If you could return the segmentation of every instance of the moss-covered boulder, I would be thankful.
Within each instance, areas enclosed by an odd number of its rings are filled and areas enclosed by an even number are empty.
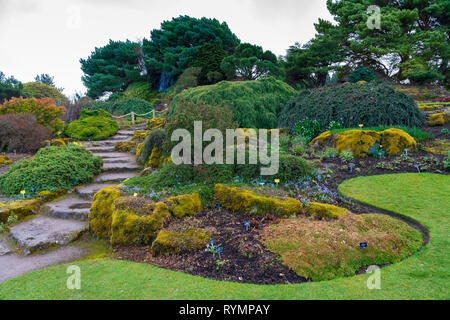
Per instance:
[[[136,145],[136,142],[134,141],[125,141],[121,142],[117,142],[115,145],[115,150],[121,152],[128,152],[132,150]]]
[[[144,141],[143,143],[139,143],[136,148],[136,153],[135,157],[136,161],[139,161],[143,148],[145,144]]]
[[[435,114],[431,114],[428,119],[427,124],[427,126],[433,127],[438,126],[443,126],[448,123],[450,122],[450,114],[446,113],[439,113]]]
[[[201,201],[199,193],[193,193],[195,194],[183,195],[169,198],[166,202],[171,213],[176,217],[180,219],[188,216],[192,216],[202,211],[203,210]]]
[[[147,137],[148,131],[144,130],[144,131],[135,130],[133,136],[133,140],[142,141],[144,141],[146,138]]]
[[[116,186],[112,186],[103,189],[96,193],[93,200],[89,215],[89,224],[90,230],[93,235],[98,238],[110,238],[111,234],[112,215],[115,209],[114,203],[120,196],[120,189]]]
[[[30,215],[37,214],[42,203],[41,199],[28,199],[30,200],[15,201],[0,205],[0,223],[5,223],[10,215],[13,214],[20,220],[21,220]]]
[[[387,155],[393,156],[402,152],[406,149],[413,151],[417,149],[417,143],[414,138],[404,131],[396,128],[392,128],[381,132],[370,130],[350,130],[334,134],[329,131],[323,133],[311,141],[310,145],[317,149],[322,149],[327,147],[336,149],[340,152],[347,151],[351,151],[355,157],[367,157],[369,151],[374,145],[378,143]]]
[[[146,167],[157,169],[160,167],[162,158],[162,152],[161,152],[159,147],[155,145],[153,148],[147,164]]]
[[[152,118],[147,124],[146,129],[148,130],[152,130],[157,128],[161,128],[165,126],[166,122],[166,120],[162,118]]]
[[[146,245],[150,244],[164,224],[171,216],[169,209],[165,203],[160,202],[150,206],[152,206],[151,214],[142,216],[138,215],[135,208],[123,208],[114,211],[111,228],[111,237],[110,241],[113,246],[120,245]]]
[[[311,216],[321,218],[327,218],[336,219],[343,216],[350,214],[351,212],[347,209],[328,204],[318,203],[313,202],[308,204],[305,209],[306,213]]]
[[[257,195],[246,189],[229,187],[221,184],[217,184],[214,189],[215,200],[229,210],[247,215],[263,216],[269,214],[279,217],[289,217],[297,214],[302,213],[303,206],[301,202],[296,199],[287,197],[279,199],[280,198],[261,196]]]
[[[161,230],[152,245],[151,250],[153,256],[168,255],[172,255],[177,254],[188,251],[200,250],[200,249],[204,248],[210,239],[210,238],[206,231],[201,229],[189,229],[183,233],[179,233],[171,231]]]

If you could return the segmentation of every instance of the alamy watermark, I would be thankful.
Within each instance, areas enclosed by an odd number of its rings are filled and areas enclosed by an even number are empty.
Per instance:
[[[81,288],[81,271],[80,267],[75,265],[72,265],[67,268],[66,273],[71,275],[68,278],[66,283],[67,289],[72,290],[80,290]]]
[[[366,23],[367,27],[371,30],[381,30],[381,8],[376,5],[372,5],[367,8],[366,13],[370,15]]]
[[[373,289],[380,290],[381,288],[381,270],[379,266],[369,266],[366,272],[367,274],[371,274],[368,279],[367,282],[367,288],[370,290],[375,290]]]
[[[276,175],[279,171],[279,135],[280,133],[278,129],[271,130],[261,129],[257,131],[253,129],[227,129],[225,139],[222,133],[219,129],[208,129],[203,134],[203,126],[201,121],[194,121],[194,137],[192,137],[190,131],[183,129],[178,129],[173,132],[171,139],[172,142],[179,142],[173,149],[171,154],[174,165],[189,164],[199,165],[204,164],[223,164],[232,165],[237,164],[242,165],[247,164],[253,165],[260,164],[267,167],[261,167],[261,175],[265,176]],[[203,149],[204,142],[212,142],[204,148]],[[192,156],[192,141],[194,144],[194,153]],[[270,147],[269,149],[268,137],[270,133]],[[247,162],[247,153],[248,155],[248,164]]]

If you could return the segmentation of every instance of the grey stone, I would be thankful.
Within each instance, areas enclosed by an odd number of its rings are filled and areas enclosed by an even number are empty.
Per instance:
[[[116,184],[91,184],[89,185],[81,188],[77,188],[76,192],[77,192],[79,196],[85,199],[87,199],[92,200],[95,194],[99,191],[107,187],[113,186]]]
[[[70,243],[79,237],[81,233],[87,230],[88,223],[83,221],[67,220],[41,216],[40,216],[22,223],[21,223],[10,228],[10,238],[15,241],[24,255],[28,255],[31,253],[57,245],[60,246]]]
[[[8,245],[7,245],[5,240],[1,239],[0,240],[0,257],[8,254],[12,252]]]
[[[99,175],[95,178],[93,182],[96,183],[116,182],[121,182],[125,180],[136,176],[137,174],[134,172],[124,172],[120,173],[103,173]]]
[[[70,195],[58,201],[49,203],[43,206],[41,210],[43,211],[46,216],[50,216],[55,217],[62,219],[84,220],[88,220],[89,213],[91,205],[91,202],[77,197],[74,195]]]
[[[104,171],[107,172],[119,172],[132,171],[136,171],[140,169],[140,166],[136,164],[128,163],[104,163],[103,168]]]

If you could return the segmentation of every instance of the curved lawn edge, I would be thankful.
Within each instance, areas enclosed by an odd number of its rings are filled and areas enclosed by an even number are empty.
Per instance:
[[[402,174],[382,176],[362,177],[344,182],[339,189],[346,196],[378,208],[416,220],[429,229],[431,236],[429,244],[411,257],[381,270],[381,290],[370,290],[366,287],[369,274],[320,282],[291,285],[253,285],[211,280],[159,268],[152,265],[113,260],[90,260],[71,263],[81,268],[81,290],[67,290],[66,285],[68,275],[65,270],[69,264],[56,266],[32,272],[0,284],[0,299],[215,299],[219,300],[226,299],[269,299],[311,300],[316,299],[449,299],[449,280],[447,268],[450,261],[448,253],[449,213],[445,211],[450,207],[448,196],[450,183],[450,176],[425,174]]]

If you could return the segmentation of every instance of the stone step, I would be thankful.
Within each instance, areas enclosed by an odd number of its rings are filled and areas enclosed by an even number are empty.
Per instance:
[[[93,152],[93,155],[96,156],[102,157],[104,159],[112,159],[128,157],[133,156],[129,153],[111,152]]]
[[[115,173],[111,172],[111,173],[106,172],[99,175],[95,178],[93,182],[96,183],[105,183],[109,182],[114,183],[120,183],[127,179],[137,176],[136,172],[127,172]]]
[[[140,166],[136,164],[130,163],[104,163],[103,167],[103,171],[106,172],[121,172],[132,171],[136,171],[140,169]]]
[[[11,253],[12,253],[12,249],[10,248],[6,242],[6,240],[0,238],[0,257],[3,256],[7,255]]]
[[[116,133],[119,135],[126,136],[133,136],[134,134],[134,130],[120,130]]]
[[[77,239],[83,232],[87,230],[88,223],[83,221],[66,220],[43,216],[39,216],[35,218],[9,228],[10,230],[10,238],[15,241],[24,255],[27,255],[56,245],[60,246],[65,245]]]
[[[108,158],[104,158],[103,160],[105,164],[110,163],[125,163],[136,164],[135,157],[132,155],[128,156],[130,157],[126,157]]]
[[[115,151],[115,147],[113,146],[101,146],[97,147],[87,147],[86,150],[91,151],[93,153],[102,153],[113,152]]]
[[[109,138],[110,140],[117,141],[122,140],[126,140],[130,139],[130,136],[128,135],[123,135],[119,134],[114,136],[113,136]]]
[[[123,140],[108,140],[92,142],[90,146],[88,147],[96,147],[111,146],[115,146],[116,143],[123,142],[127,142],[132,140],[128,139],[125,139]]]
[[[91,205],[91,201],[86,200],[82,199],[75,195],[70,195],[58,201],[52,202],[45,205],[41,208],[42,211],[45,215],[62,219],[70,219],[74,220],[87,221],[89,217],[89,213]]]
[[[81,188],[77,188],[76,191],[79,196],[84,199],[88,200],[92,200],[97,192],[105,188],[116,185],[111,183],[109,184],[91,184],[87,186]]]

